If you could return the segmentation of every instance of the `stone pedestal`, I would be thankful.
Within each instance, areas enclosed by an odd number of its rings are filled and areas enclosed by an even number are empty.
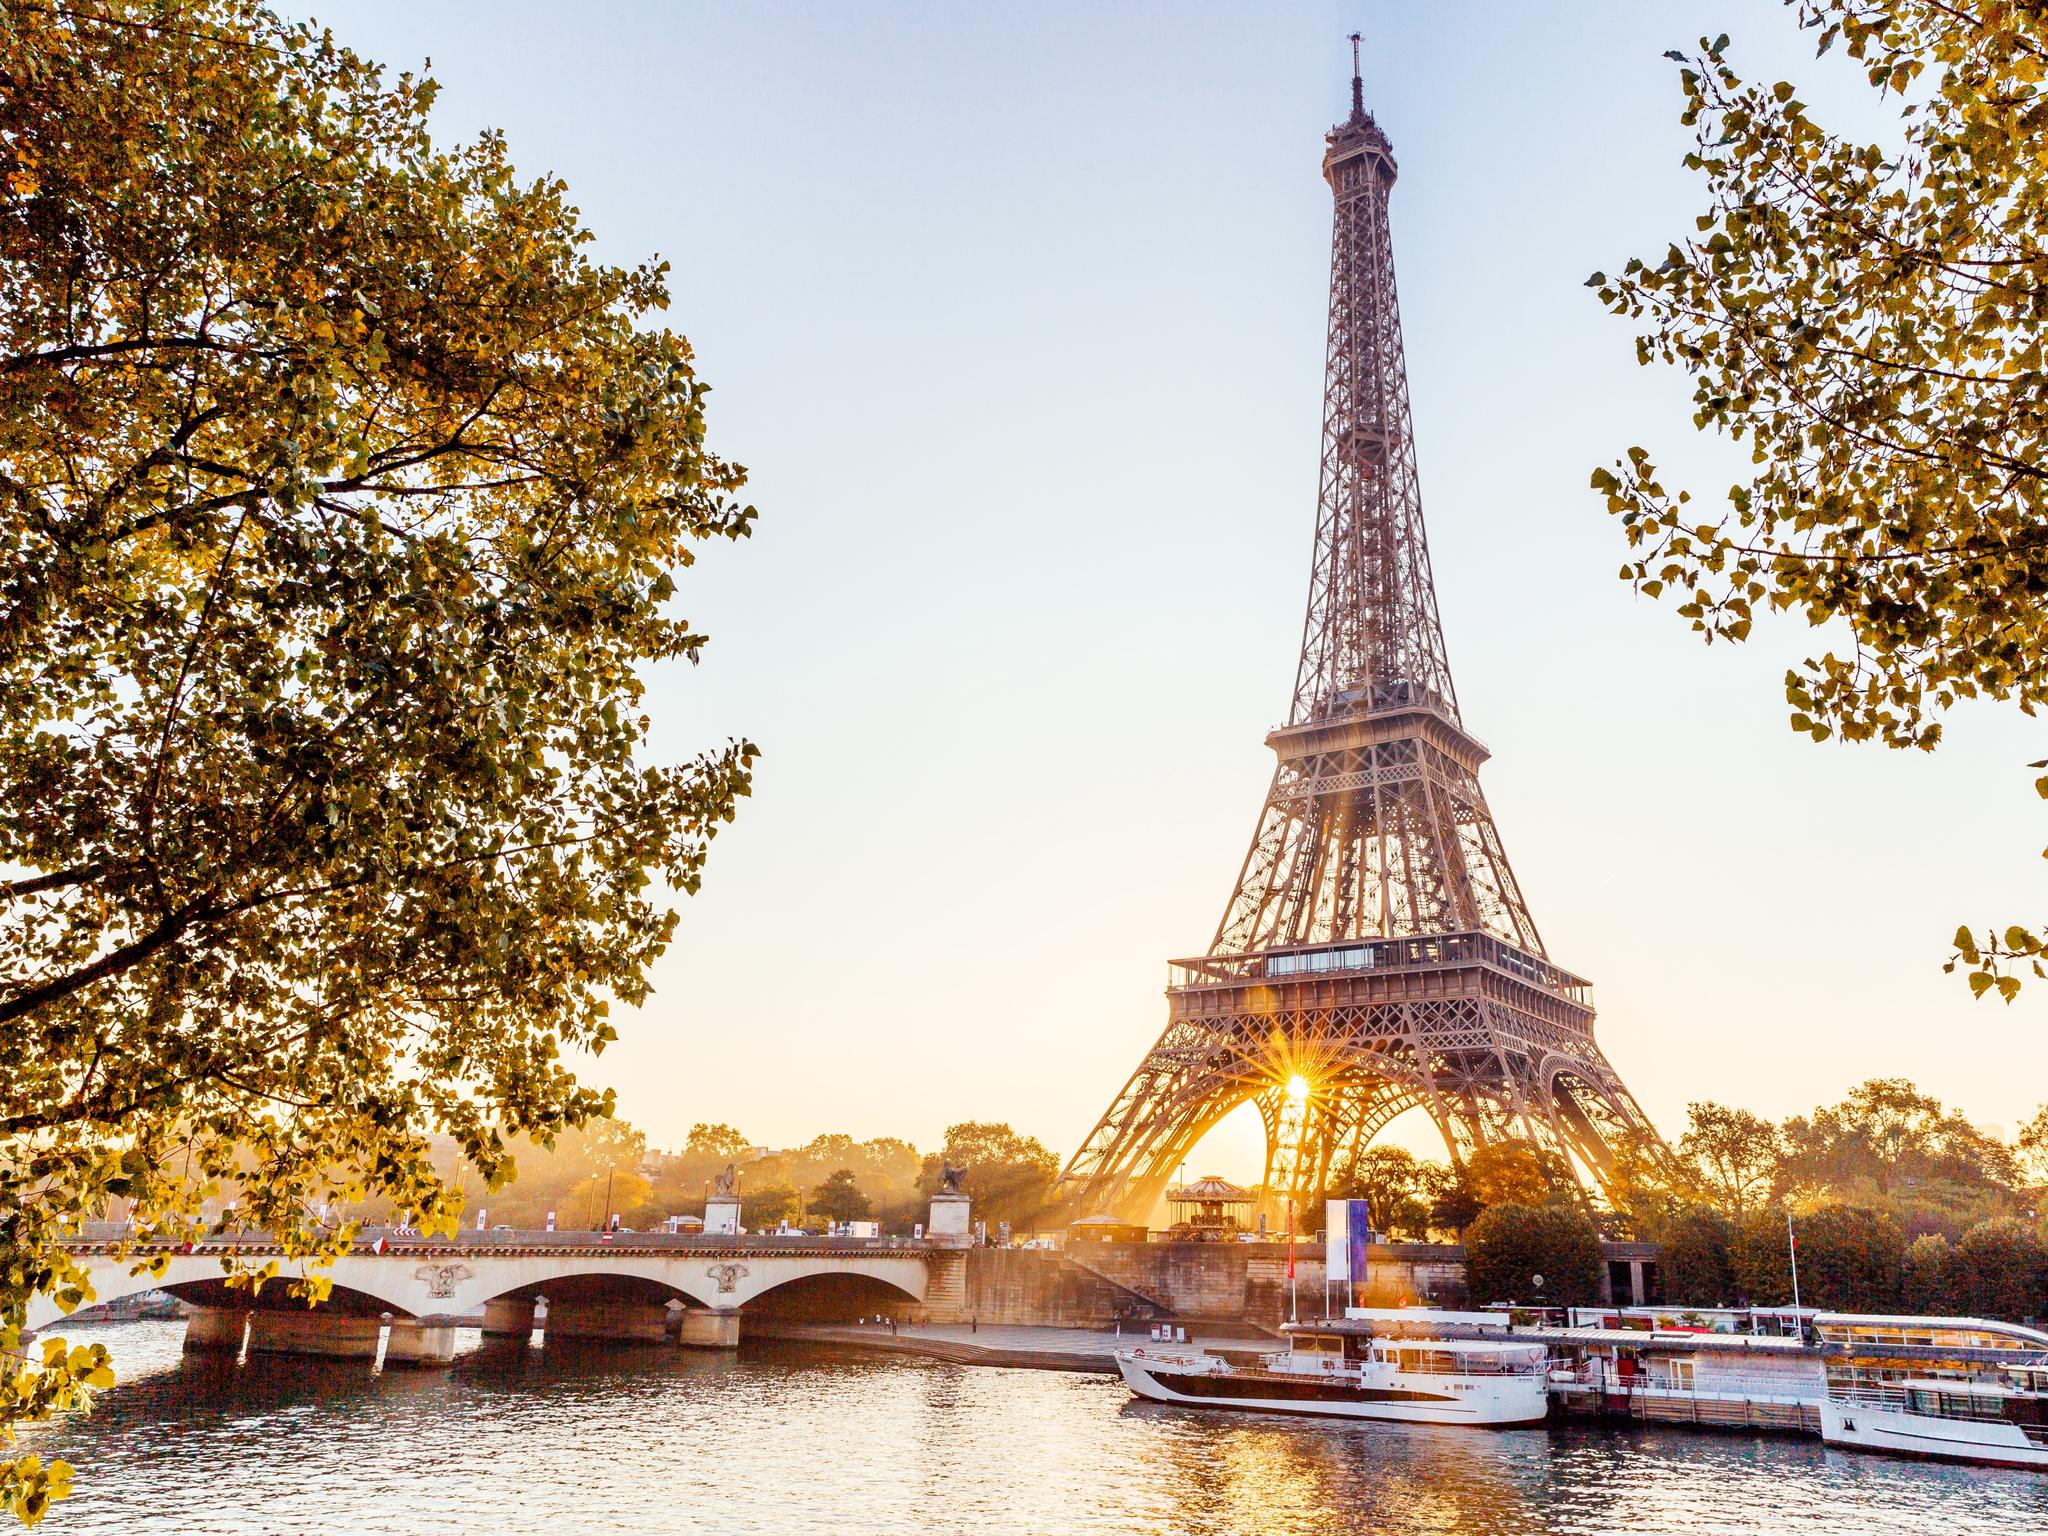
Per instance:
[[[483,1311],[482,1333],[487,1338],[510,1338],[528,1342],[535,1325],[536,1304],[532,1298],[504,1297],[486,1302]]]
[[[707,1236],[737,1236],[740,1230],[741,1201],[735,1195],[712,1195],[707,1202],[704,1218],[703,1234]]]
[[[926,1232],[927,1240],[939,1247],[967,1247],[972,1245],[970,1221],[970,1201],[967,1195],[942,1191],[932,1197]]]
[[[936,1323],[952,1323],[966,1320],[966,1272],[969,1255],[964,1252],[948,1252],[933,1255],[928,1259],[926,1288],[921,1320]]]
[[[741,1315],[736,1311],[718,1311],[690,1306],[682,1312],[676,1341],[684,1347],[724,1349],[736,1349],[739,1343],[741,1332]]]
[[[237,1355],[242,1351],[249,1313],[239,1309],[200,1307],[192,1311],[187,1323],[183,1347],[186,1353],[213,1353]]]
[[[386,1367],[438,1366],[450,1364],[455,1354],[456,1330],[453,1324],[428,1323],[410,1319],[393,1319],[385,1344],[384,1363]]]
[[[660,1344],[666,1337],[667,1310],[663,1304],[645,1302],[565,1300],[549,1302],[545,1333],[548,1340],[592,1340]]]
[[[276,1353],[338,1358],[375,1358],[383,1329],[382,1318],[309,1311],[258,1311],[250,1313],[248,1347],[250,1354]]]

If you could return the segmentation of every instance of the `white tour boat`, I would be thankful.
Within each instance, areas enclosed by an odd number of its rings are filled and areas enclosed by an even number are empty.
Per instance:
[[[1366,1327],[1334,1323],[1290,1325],[1287,1351],[1218,1354],[1156,1345],[1117,1351],[1116,1359],[1126,1383],[1142,1398],[1181,1405],[1407,1422],[1502,1427],[1538,1424],[1546,1417],[1548,1351],[1544,1345],[1483,1338],[1471,1339],[1375,1337]]]
[[[1986,1377],[1914,1376],[1883,1382],[1832,1381],[1820,1408],[1823,1441],[1831,1445],[1895,1454],[2048,1470],[2048,1355],[2030,1362],[2003,1365]]]

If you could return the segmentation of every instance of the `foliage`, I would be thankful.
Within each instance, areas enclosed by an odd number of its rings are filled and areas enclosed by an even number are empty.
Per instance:
[[[2034,1186],[2048,1185],[2048,1104],[2043,1104],[2019,1131],[2015,1143],[2022,1175]]]
[[[1731,1255],[1734,1227],[1729,1218],[1716,1210],[1695,1208],[1676,1215],[1658,1235],[1661,1276],[1667,1301],[1698,1306],[1732,1304],[1737,1292]]]
[[[1573,1306],[1597,1304],[1601,1289],[1599,1234],[1590,1217],[1575,1204],[1561,1202],[1540,1206],[1512,1203],[1495,1205],[1482,1212],[1463,1235],[1467,1258],[1467,1284],[1473,1303],[1512,1302]],[[1541,1289],[1535,1286],[1533,1276],[1543,1276]]]
[[[1427,1236],[1431,1215],[1422,1195],[1427,1165],[1405,1149],[1388,1145],[1373,1145],[1354,1155],[1343,1176],[1326,1191],[1328,1198],[1366,1200],[1375,1228],[1390,1235],[1404,1234],[1418,1240]]]
[[[607,1118],[556,1133],[550,1143],[524,1137],[508,1143],[514,1166],[506,1184],[481,1198],[490,1222],[526,1229],[540,1229],[551,1212],[564,1229],[594,1226],[601,1215],[605,1177],[626,1174],[637,1176],[645,1155],[644,1137],[636,1128],[618,1118]],[[615,1178],[613,1207],[632,1225],[643,1225],[636,1201],[619,1201]]]
[[[745,1190],[742,1194],[742,1219],[750,1230],[760,1231],[794,1219],[798,1216],[802,1203],[801,1191],[784,1182],[770,1182]]]
[[[924,1158],[919,1188],[926,1196],[937,1190],[943,1163],[966,1170],[962,1188],[972,1202],[976,1217],[987,1222],[991,1230],[1001,1221],[1022,1230],[1048,1207],[1052,1185],[1059,1172],[1059,1158],[1034,1138],[1017,1134],[1007,1123],[964,1122],[947,1127],[942,1152]]]
[[[1687,1105],[1688,1126],[1678,1143],[1678,1153],[1714,1204],[1734,1218],[1742,1216],[1769,1196],[1779,1169],[1783,1151],[1777,1127],[1749,1111],[1701,1101]]]
[[[739,743],[680,768],[645,763],[644,669],[697,656],[705,640],[668,608],[695,542],[749,532],[740,471],[705,450],[705,394],[684,339],[649,322],[667,303],[662,266],[599,267],[559,181],[518,182],[498,135],[449,151],[428,138],[431,81],[382,75],[328,36],[240,0],[155,4],[0,9],[0,709],[0,1008],[10,1064],[0,1087],[0,1350],[16,1347],[29,1296],[85,1294],[57,1240],[113,1196],[156,1238],[199,1236],[208,1187],[245,1175],[233,1223],[272,1229],[291,1261],[335,1252],[352,1234],[308,1218],[321,1203],[380,1194],[445,1229],[459,1212],[430,1165],[427,1136],[444,1130],[488,1179],[505,1172],[508,1136],[546,1136],[609,1109],[566,1062],[615,1038],[609,1004],[637,1005],[676,920],[659,891],[695,891],[709,838],[747,789],[754,748]],[[70,1350],[22,1362],[0,1400],[0,1421],[38,1417],[102,1380],[101,1355]],[[24,1459],[3,1475],[0,1498],[32,1517],[62,1480]]]
[[[1431,1161],[1423,1164],[1418,1183],[1418,1198],[1427,1206],[1429,1227],[1435,1232],[1460,1233],[1473,1223],[1485,1207],[1473,1189],[1465,1166]]]
[[[1955,1305],[1950,1279],[1951,1253],[1948,1241],[1938,1233],[1923,1233],[1907,1246],[1902,1264],[1900,1281],[1901,1305],[1906,1313],[1918,1315],[1948,1315]]]
[[[1795,731],[1932,749],[1949,705],[1982,694],[2033,711],[2048,695],[2048,390],[2044,369],[2048,163],[2035,152],[2048,128],[2048,12],[1999,0],[1791,0],[1800,25],[1859,63],[1872,89],[1899,107],[1895,144],[1862,144],[1824,129],[1788,81],[1765,86],[1736,75],[1725,36],[1677,58],[1696,149],[1685,162],[1705,180],[1707,206],[1682,244],[1588,281],[1611,311],[1638,324],[1638,361],[1680,367],[1693,377],[1694,426],[1748,447],[1756,472],[1711,513],[1666,488],[1644,448],[1592,474],[1630,545],[1623,576],[1649,597],[1666,597],[1705,639],[1745,640],[1758,611],[1790,610],[1847,634],[1845,654],[1831,648],[1785,677]],[[2013,996],[2021,983],[2001,962],[2024,957],[2040,975],[2041,932],[2020,928],[1955,939],[1975,992]]]
[[[860,1189],[852,1170],[842,1168],[831,1174],[812,1191],[809,1203],[812,1212],[833,1222],[845,1222],[868,1217],[871,1210],[870,1199]]]
[[[1749,1212],[1733,1223],[1730,1261],[1737,1302],[1759,1306],[1789,1306],[1792,1301],[1790,1246],[1783,1209],[1765,1208]]]
[[[1483,1207],[1507,1204],[1537,1205],[1548,1199],[1554,1190],[1570,1185],[1570,1174],[1556,1163],[1555,1156],[1525,1140],[1509,1139],[1476,1147],[1465,1159],[1465,1178],[1473,1196]]]
[[[1968,1232],[1956,1243],[1950,1257],[1949,1278],[1954,1304],[1966,1315],[2019,1320],[2039,1315],[2048,1302],[2048,1250],[2033,1225],[2010,1218],[1982,1224]]]
[[[2011,1150],[1903,1079],[1876,1079],[1859,1086],[1839,1105],[1789,1120],[1781,1133],[1785,1151],[1777,1181],[1784,1192],[1804,1199],[1826,1194],[1859,1203],[1888,1205],[1915,1229],[1953,1232],[2002,1209],[2020,1175]]]
[[[1825,1309],[1889,1312],[1896,1309],[1906,1243],[1902,1228],[1888,1212],[1847,1204],[1826,1204],[1795,1216],[1801,1303]]]

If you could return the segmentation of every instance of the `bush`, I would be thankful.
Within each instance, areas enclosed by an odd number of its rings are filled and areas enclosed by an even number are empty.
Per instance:
[[[1468,1289],[1474,1303],[1513,1302],[1558,1305],[1596,1305],[1600,1299],[1599,1235],[1590,1217],[1576,1205],[1552,1204],[1537,1206],[1502,1204],[1482,1212],[1465,1231]],[[1545,1278],[1539,1293],[1532,1280],[1537,1273]]]
[[[1955,1244],[1949,1268],[1952,1299],[1962,1313],[2017,1321],[2038,1314],[2043,1308],[2044,1267],[2048,1267],[2048,1254],[2037,1231],[2024,1222],[2009,1218],[1985,1222],[1971,1229]]]
[[[1915,1238],[1907,1248],[1902,1266],[1901,1287],[1902,1306],[1907,1313],[1940,1315],[1951,1312],[1955,1305],[1950,1275],[1952,1256],[1948,1240],[1936,1233],[1928,1233]]]
[[[1731,1253],[1733,1227],[1726,1217],[1708,1208],[1682,1211],[1667,1225],[1659,1244],[1664,1296],[1668,1303],[1701,1306],[1725,1305],[1732,1302],[1737,1292]]]
[[[1790,1262],[1784,1211],[1765,1210],[1742,1217],[1734,1227],[1730,1253],[1733,1280],[1738,1302],[1761,1306],[1783,1306],[1791,1303]]]
[[[1831,1310],[1887,1312],[1896,1309],[1906,1244],[1901,1226],[1888,1212],[1865,1207],[1844,1204],[1824,1206],[1795,1219],[1798,1241],[1800,1299],[1804,1304]]]

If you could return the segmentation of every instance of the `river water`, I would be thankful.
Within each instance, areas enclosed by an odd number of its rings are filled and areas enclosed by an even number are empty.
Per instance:
[[[75,1497],[51,1511],[46,1531],[461,1536],[477,1533],[792,1533],[1038,1536],[1042,1533],[1448,1536],[1607,1533],[1755,1536],[2039,1536],[2048,1531],[2048,1475],[1937,1466],[1827,1451],[1816,1441],[1658,1430],[1571,1429],[1499,1432],[1308,1421],[1184,1410],[1135,1402],[1118,1382],[1090,1376],[974,1367],[762,1343],[732,1355],[656,1349],[481,1347],[472,1333],[452,1370],[374,1374],[365,1362],[183,1360],[178,1323],[128,1323],[71,1331],[112,1347],[123,1380],[89,1416],[29,1431],[23,1447],[79,1466]]]

